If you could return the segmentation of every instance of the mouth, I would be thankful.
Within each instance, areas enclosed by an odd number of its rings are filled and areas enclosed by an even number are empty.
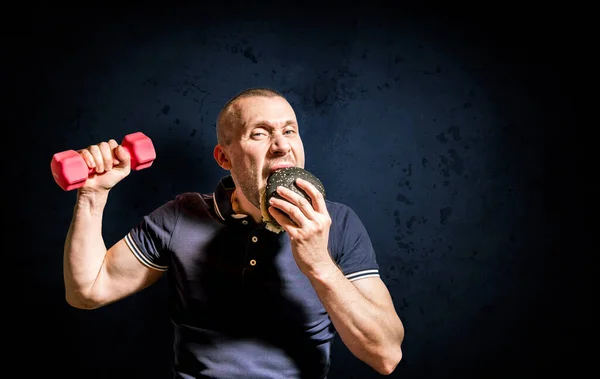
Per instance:
[[[271,166],[268,172],[270,174],[271,174],[277,170],[284,168],[292,167],[295,165],[290,162],[281,162],[283,163],[278,163]]]

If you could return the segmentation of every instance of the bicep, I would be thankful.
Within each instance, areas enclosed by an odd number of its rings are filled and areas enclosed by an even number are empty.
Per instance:
[[[141,262],[133,253],[124,238],[110,248],[107,252],[96,282],[94,284],[94,291],[98,302],[102,304],[108,304],[126,297],[142,290],[157,281],[163,275],[164,271],[149,267]]]

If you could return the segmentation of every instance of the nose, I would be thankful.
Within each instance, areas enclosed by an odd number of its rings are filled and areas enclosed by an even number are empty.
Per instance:
[[[288,139],[283,135],[278,134],[272,137],[272,141],[270,149],[272,155],[279,156],[285,155],[291,150],[291,145]]]

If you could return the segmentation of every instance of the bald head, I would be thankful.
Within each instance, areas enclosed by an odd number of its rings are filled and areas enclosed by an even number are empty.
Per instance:
[[[217,143],[223,146],[226,146],[230,144],[237,126],[239,126],[241,119],[241,110],[239,106],[239,100],[251,97],[279,97],[285,99],[285,97],[279,92],[275,90],[267,88],[250,88],[239,93],[228,101],[221,110],[218,115],[216,125],[217,139]]]

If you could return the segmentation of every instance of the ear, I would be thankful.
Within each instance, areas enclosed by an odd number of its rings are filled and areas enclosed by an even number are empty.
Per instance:
[[[217,144],[214,149],[213,154],[214,158],[219,165],[221,167],[226,170],[230,170],[231,168],[231,163],[224,148],[221,145]]]

